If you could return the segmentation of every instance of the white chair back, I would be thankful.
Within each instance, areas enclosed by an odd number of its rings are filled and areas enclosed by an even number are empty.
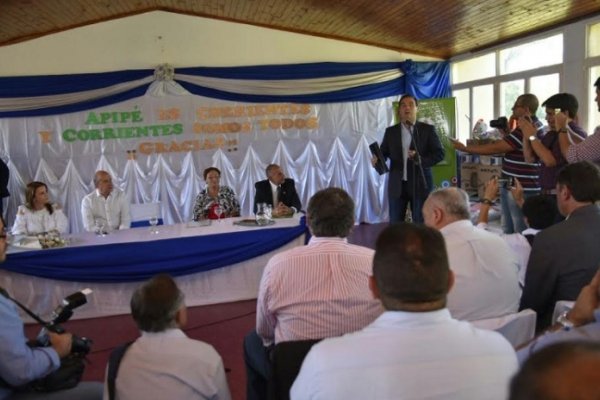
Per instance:
[[[155,202],[151,203],[135,204],[130,204],[130,212],[132,224],[134,222],[147,221],[152,217],[156,217],[161,218],[160,211],[160,202]]]
[[[525,309],[518,313],[510,314],[505,316],[480,320],[470,321],[473,325],[481,329],[493,330],[501,334],[516,348],[534,338],[536,323],[536,312],[530,309]]]

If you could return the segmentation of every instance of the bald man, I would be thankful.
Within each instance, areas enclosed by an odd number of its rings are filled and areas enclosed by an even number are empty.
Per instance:
[[[497,317],[517,312],[521,292],[518,281],[518,263],[516,255],[501,237],[478,228],[471,223],[467,192],[457,188],[448,188],[432,192],[424,203],[423,210],[425,224],[440,231],[444,237],[448,253],[450,266],[456,277],[455,288],[448,296],[448,308],[454,318],[472,321],[482,319]]]
[[[81,208],[83,220],[84,229],[89,232],[93,232],[98,227],[103,227],[103,230],[108,230],[129,229],[131,222],[129,207],[129,202],[124,192],[117,188],[113,188],[112,177],[108,172],[100,170],[95,173],[94,180],[95,190],[91,193],[84,197]]]

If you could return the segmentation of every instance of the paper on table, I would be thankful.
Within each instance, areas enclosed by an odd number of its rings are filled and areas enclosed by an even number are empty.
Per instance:
[[[24,237],[15,243],[16,246],[25,248],[36,249],[41,249],[42,247],[37,237]]]

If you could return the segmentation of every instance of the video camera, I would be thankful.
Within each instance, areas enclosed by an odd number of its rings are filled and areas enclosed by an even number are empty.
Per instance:
[[[68,321],[73,314],[73,309],[87,303],[87,295],[91,294],[92,290],[88,288],[65,297],[52,313],[50,322],[46,322],[40,319],[38,320],[43,326],[35,341],[37,346],[50,346],[50,340],[48,332],[52,332],[60,334],[66,331],[58,324]],[[71,354],[75,354],[84,356],[88,354],[91,349],[92,341],[88,338],[72,335],[72,343]]]
[[[490,127],[496,128],[504,132],[508,132],[508,121],[507,117],[503,116],[502,116],[498,118],[490,121]]]

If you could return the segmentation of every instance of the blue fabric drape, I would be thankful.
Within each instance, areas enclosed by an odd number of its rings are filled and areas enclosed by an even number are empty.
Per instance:
[[[306,232],[306,227],[304,217],[299,226],[291,228],[281,228],[203,236],[188,237],[153,241],[53,249],[9,254],[1,268],[9,271],[51,279],[84,282],[128,282],[145,280],[159,273],[168,273],[174,276],[186,275],[224,267],[250,259],[277,249]]]
[[[175,79],[182,86],[194,94],[208,97],[241,102],[277,102],[330,103],[368,100],[409,93],[420,99],[425,98],[447,97],[450,93],[449,78],[449,64],[445,62],[416,62],[408,60],[404,62],[339,63],[317,63],[232,67],[201,67],[176,69],[175,74],[225,79],[272,80],[288,80],[291,87],[295,85],[294,80],[323,78],[345,76],[391,70],[403,71],[404,75],[384,82],[365,84],[347,89],[299,95],[282,95],[270,94],[267,89],[263,94],[245,94],[205,87]],[[153,76],[155,70],[145,69],[110,72],[105,73],[39,76],[7,77],[0,77],[0,99],[34,98],[40,96],[72,94],[106,88],[116,85],[133,82],[135,87],[119,93],[103,96],[98,96],[94,99],[57,106],[34,107],[26,110],[0,110],[0,118],[38,116],[67,113],[92,109],[141,96],[145,93],[149,85],[147,81],[134,83]]]
[[[450,84],[450,66],[449,62],[415,62],[411,60],[400,63],[400,69],[404,71],[405,85],[403,89],[403,93],[407,93],[413,95],[418,99],[441,98],[450,97],[451,93]]]

